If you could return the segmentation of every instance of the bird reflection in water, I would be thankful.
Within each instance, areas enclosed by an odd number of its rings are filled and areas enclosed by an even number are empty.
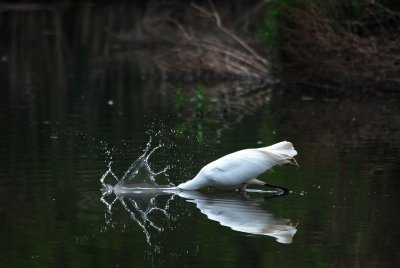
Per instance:
[[[237,194],[233,193],[212,195],[199,193],[194,191],[184,191],[179,193],[179,196],[187,199],[187,201],[196,204],[197,208],[211,220],[219,222],[221,225],[229,227],[233,230],[251,234],[270,236],[276,238],[276,242],[288,244],[293,242],[293,237],[297,231],[296,226],[293,225],[289,219],[282,219],[274,217],[273,214],[269,213],[262,208],[262,203],[265,202],[264,198],[251,199],[242,194]],[[280,196],[273,196],[277,198]]]
[[[102,196],[102,200],[107,206],[110,213],[113,205],[117,200],[121,203],[123,208],[127,211],[136,224],[140,226],[146,236],[148,244],[150,241],[150,233],[149,229],[152,228],[159,232],[163,232],[163,227],[156,224],[149,218],[150,213],[160,213],[165,219],[169,220],[170,214],[169,210],[171,201],[177,196],[184,198],[188,202],[196,204],[197,208],[211,220],[215,221],[236,231],[258,235],[264,235],[274,237],[278,243],[282,243],[289,244],[293,242],[293,237],[297,231],[296,225],[293,225],[289,219],[276,218],[274,215],[262,208],[262,204],[266,202],[265,198],[249,198],[242,193],[230,193],[206,194],[195,191],[181,191],[175,190],[175,192],[161,186],[154,188],[154,185],[147,186],[144,184],[131,189],[131,192],[114,193],[115,197],[114,201],[110,203],[106,200],[107,195]],[[162,205],[155,201],[160,196],[168,196]],[[277,195],[276,198],[282,198]]]

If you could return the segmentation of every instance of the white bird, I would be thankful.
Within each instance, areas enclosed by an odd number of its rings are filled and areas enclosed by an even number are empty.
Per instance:
[[[289,193],[289,189],[285,187],[269,184],[255,178],[270,169],[274,166],[289,163],[293,163],[297,164],[293,157],[297,155],[297,151],[293,147],[291,142],[283,141],[267,147],[251,149],[246,149],[235,152],[222,157],[204,166],[200,171],[193,179],[179,185],[177,187],[183,190],[197,190],[201,188],[211,186],[226,189],[235,189],[239,188],[243,189],[247,185],[261,185],[281,189],[285,193]]]

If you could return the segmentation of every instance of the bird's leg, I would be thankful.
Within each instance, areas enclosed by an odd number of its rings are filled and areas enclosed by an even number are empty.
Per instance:
[[[246,184],[243,184],[239,189],[238,187],[238,192],[241,193],[246,193]]]
[[[243,185],[235,190],[236,194],[237,193],[241,196],[245,198],[249,198],[248,197],[246,193],[246,184],[243,184]]]
[[[285,195],[290,193],[290,189],[286,187],[282,186],[275,185],[267,183],[265,183],[264,186],[272,187],[273,188],[282,190],[277,194],[280,195]]]

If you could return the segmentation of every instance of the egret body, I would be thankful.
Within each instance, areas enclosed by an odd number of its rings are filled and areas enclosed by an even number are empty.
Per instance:
[[[281,189],[284,193],[288,193],[289,189],[285,187],[268,184],[255,178],[275,166],[293,162],[293,158],[297,153],[291,142],[283,141],[267,147],[251,149],[246,149],[235,152],[222,157],[204,166],[200,171],[193,179],[179,185],[178,188],[185,190],[197,190],[201,188],[211,186],[226,189],[233,189],[242,188],[248,185],[263,185]]]

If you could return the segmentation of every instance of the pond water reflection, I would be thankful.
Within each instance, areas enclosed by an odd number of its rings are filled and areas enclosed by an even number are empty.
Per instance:
[[[112,23],[105,14],[113,9],[84,7],[60,12],[58,8],[26,12],[0,10],[1,30],[0,95],[0,261],[4,267],[52,267],[59,265],[70,267],[116,267],[120,266],[151,267],[173,266],[206,267],[308,267],[312,266],[355,267],[400,267],[399,241],[400,237],[399,192],[400,156],[400,107],[398,98],[388,96],[368,98],[322,98],[305,91],[283,90],[277,87],[259,88],[245,83],[177,82],[158,80],[142,74],[139,58],[145,60],[148,54],[139,51],[113,54],[103,28],[90,28],[97,22]],[[110,202],[117,198],[110,211],[100,200],[102,196],[100,178],[106,172],[111,161],[114,174],[120,178],[145,149],[150,135],[155,145],[163,145],[150,158],[151,168],[158,172],[171,167],[156,177],[159,184],[178,184],[191,178],[207,163],[225,154],[245,148],[266,146],[282,140],[291,140],[299,154],[296,158],[300,167],[284,167],[263,175],[259,179],[290,187],[295,193],[279,198],[261,199],[259,193],[249,193],[249,198],[225,197],[216,192],[205,190],[195,196],[180,197],[169,194],[136,198],[128,196],[111,196]],[[268,224],[268,234],[277,229],[291,230],[294,236],[291,244],[277,243],[273,237],[232,230],[249,230],[237,221],[237,213],[250,206],[246,213],[254,212]],[[209,215],[229,205],[230,214]],[[121,16],[127,20],[117,22],[129,27],[129,16]],[[134,8],[124,10],[117,5],[117,12],[135,12]],[[65,31],[71,21],[77,31]],[[286,223],[287,217],[296,225]],[[253,216],[245,214],[238,219]]]
[[[196,204],[197,208],[211,220],[218,221],[221,225],[229,227],[233,230],[246,233],[253,234],[270,236],[276,238],[277,242],[288,244],[292,243],[293,237],[297,230],[296,227],[291,224],[289,219],[278,219],[268,212],[261,208],[261,204],[265,202],[264,198],[249,199],[245,196],[236,194],[230,194],[208,195],[199,193],[195,191],[184,191],[178,194],[179,196],[189,199],[189,202]]]

